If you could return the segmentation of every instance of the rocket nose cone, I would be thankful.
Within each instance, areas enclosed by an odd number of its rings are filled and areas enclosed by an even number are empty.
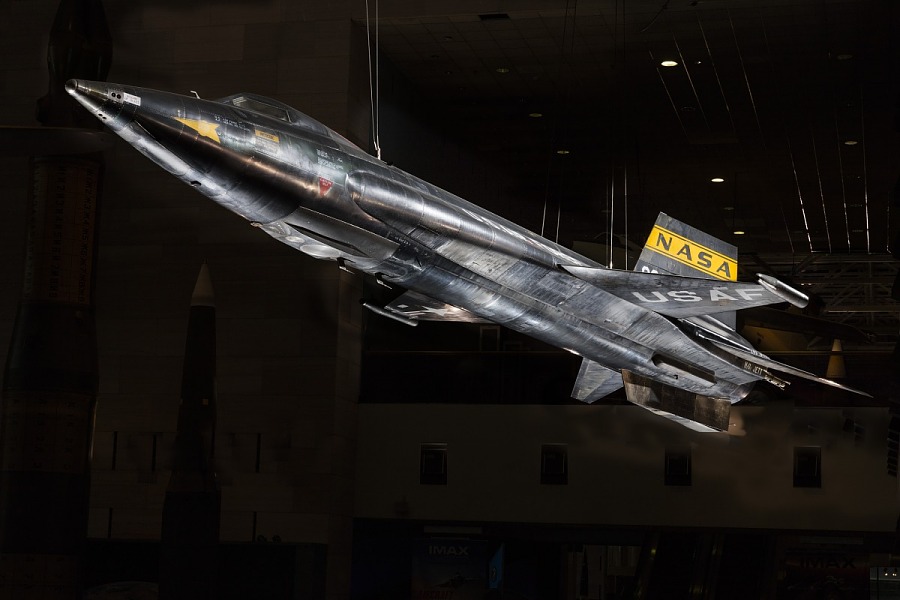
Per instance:
[[[75,97],[77,93],[78,87],[78,80],[74,79],[70,79],[65,83],[65,88],[66,92]]]

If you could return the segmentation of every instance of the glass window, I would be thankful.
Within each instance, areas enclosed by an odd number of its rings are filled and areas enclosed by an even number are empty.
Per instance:
[[[266,103],[256,99],[243,96],[239,96],[232,100],[233,105],[239,108],[251,111],[278,119],[287,122],[291,122],[288,111],[283,108]]]

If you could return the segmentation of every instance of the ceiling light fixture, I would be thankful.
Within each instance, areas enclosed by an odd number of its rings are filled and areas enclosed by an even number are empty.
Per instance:
[[[727,206],[723,207],[723,210],[728,211],[733,211],[734,209],[734,207],[732,206]]]
[[[678,62],[671,60],[665,60],[661,61],[660,65],[664,67],[673,67],[678,66]]]
[[[723,183],[725,180],[723,178],[719,177],[715,177],[710,180],[710,181],[714,183]]]
[[[735,230],[733,233],[736,235],[745,235],[745,231],[741,230]]]
[[[848,139],[843,142],[844,145],[849,146],[854,146],[858,144],[858,141],[856,140]]]
[[[836,59],[839,61],[844,61],[849,60],[853,58],[853,55],[848,53],[842,53],[836,55]]]
[[[566,155],[570,154],[570,150],[566,149],[560,149],[555,152],[559,155]]]
[[[532,118],[539,118],[543,117],[543,114],[539,112],[530,112],[528,116]]]
[[[498,67],[497,69],[496,67],[496,72],[501,74],[505,74],[510,72],[510,69],[505,67]]]

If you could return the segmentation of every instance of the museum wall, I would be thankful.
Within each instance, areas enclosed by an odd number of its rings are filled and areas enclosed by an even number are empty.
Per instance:
[[[731,435],[695,433],[635,406],[516,406],[360,404],[359,445],[369,450],[358,455],[356,506],[357,517],[448,523],[519,523],[650,528],[690,528],[894,532],[897,518],[897,481],[886,472],[888,409],[795,409],[787,402],[761,407],[733,407]],[[795,447],[821,449],[820,487],[794,487]],[[424,483],[420,474],[422,445],[446,444],[446,484]],[[567,483],[540,483],[543,445],[563,445],[567,452]],[[666,453],[689,454],[691,467],[690,485],[666,485]]]

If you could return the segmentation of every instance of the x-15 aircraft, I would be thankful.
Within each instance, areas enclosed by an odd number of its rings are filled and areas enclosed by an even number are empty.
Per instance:
[[[375,158],[319,122],[277,101],[251,94],[238,94],[214,101],[119,84],[69,80],[66,90],[119,136],[163,168],[281,242],[317,258],[335,260],[408,290],[386,307],[366,305],[374,311],[413,325],[420,319],[495,322],[584,357],[572,396],[591,403],[625,386],[627,400],[700,431],[727,431],[730,405],[744,398],[760,379],[783,388],[788,383],[772,372],[786,373],[848,390],[839,384],[773,360],[758,351],[717,316],[739,309],[784,302],[804,306],[807,297],[767,274],[754,283],[737,282],[736,249],[661,213],[635,271],[612,270]]]

